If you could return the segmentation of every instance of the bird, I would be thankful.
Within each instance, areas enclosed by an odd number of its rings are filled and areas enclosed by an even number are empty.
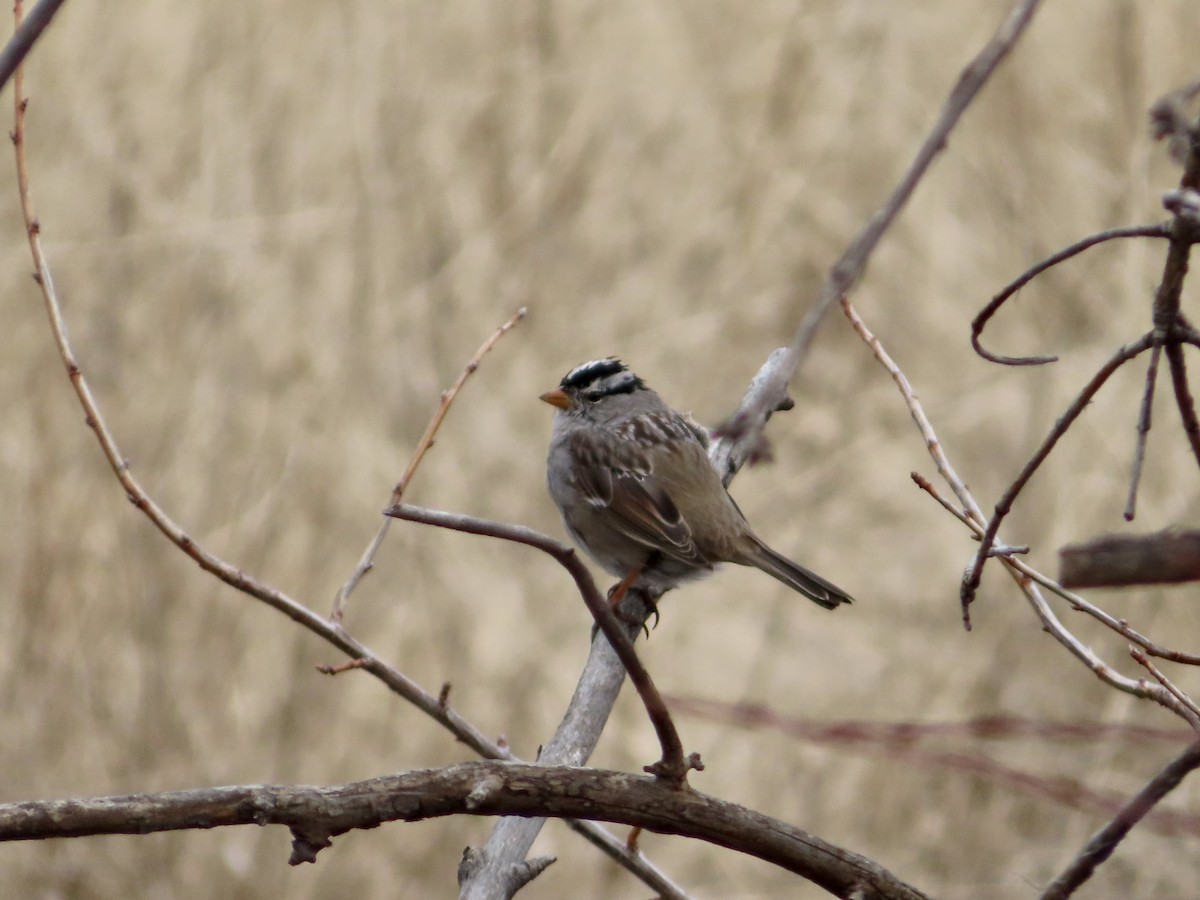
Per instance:
[[[688,415],[671,408],[617,357],[608,357],[582,363],[569,371],[557,387],[540,395],[541,400],[557,408],[547,458],[547,486],[572,539],[625,588],[635,583],[660,592],[711,574],[720,562],[756,567],[828,610],[853,601],[847,592],[769,547],[754,532],[708,460],[709,433]]]

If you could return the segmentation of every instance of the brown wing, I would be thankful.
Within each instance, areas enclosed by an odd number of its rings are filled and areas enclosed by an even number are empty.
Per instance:
[[[591,432],[586,440],[577,439],[570,442],[570,449],[575,459],[574,471],[578,487],[590,504],[606,509],[608,525],[650,549],[692,564],[707,565],[694,543],[690,527],[683,519],[678,508],[656,477],[649,459],[630,444],[601,437],[597,432]]]

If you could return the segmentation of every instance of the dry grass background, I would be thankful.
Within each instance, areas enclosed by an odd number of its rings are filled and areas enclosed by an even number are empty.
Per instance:
[[[892,186],[964,62],[990,34],[1008,3],[373,3],[132,4],[67,5],[29,65],[30,151],[43,230],[81,360],[140,479],[200,542],[323,611],[371,535],[389,491],[443,388],[482,338],[521,304],[531,317],[495,351],[457,404],[409,499],[562,533],[542,480],[550,411],[535,398],[580,359],[618,352],[670,400],[711,422],[730,410],[766,353],[788,338],[831,260]],[[35,292],[10,175],[0,198],[4,311],[0,446],[0,763],[5,801],[260,781],[328,783],[459,760],[464,750],[369,678],[314,673],[334,653],[277,615],[203,575],[129,507],[102,460],[60,369]],[[1145,108],[1161,94],[1194,76],[1200,7],[1192,0],[1052,1],[963,125],[874,262],[855,300],[915,383],[960,469],[983,501],[991,503],[1091,369],[1145,326],[1163,247],[1139,242],[1098,250],[1040,280],[994,327],[992,345],[1007,352],[1064,352],[1057,367],[1020,371],[988,367],[968,350],[968,320],[998,286],[1053,249],[1100,228],[1161,218],[1158,197],[1177,177],[1147,136]],[[1041,633],[1017,592],[992,567],[969,636],[960,628],[955,586],[972,548],[961,529],[910,485],[909,470],[933,471],[886,376],[839,318],[829,320],[794,386],[799,408],[771,424],[778,464],[744,473],[734,491],[761,534],[859,596],[856,606],[828,616],[757,573],[731,570],[670,598],[644,653],[665,691],[762,703],[799,717],[939,721],[993,713],[1170,725],[1168,714],[1107,690]],[[1068,860],[1101,820],[968,777],[683,719],[684,743],[709,763],[694,785],[780,816],[866,854],[941,898],[1027,898]],[[525,549],[408,525],[397,527],[349,612],[349,628],[432,690],[448,678],[463,712],[529,757],[554,728],[585,655],[589,620],[561,570]],[[287,868],[288,835],[276,828],[0,846],[0,883],[8,897],[449,897],[462,846],[485,838],[489,822],[454,819],[344,836],[312,866]],[[1049,569],[1057,544],[1118,528],[1141,374],[1131,368],[1091,407],[1005,529]],[[815,896],[816,892],[770,867],[701,845],[649,836],[642,846],[700,897]],[[985,748],[1008,761],[1129,793],[1175,750],[1105,742],[1063,746],[1025,740]],[[1194,895],[1197,844],[1139,830],[1080,897]],[[1137,529],[1197,523],[1193,468],[1168,403],[1162,402]],[[561,827],[550,826],[536,849],[561,856],[529,896],[644,896],[645,890]],[[1142,627],[1195,650],[1200,626],[1191,588],[1102,597]],[[634,698],[624,695],[594,762],[632,769],[654,758],[653,736]],[[1113,662],[1124,658],[1122,641],[1070,619]],[[1171,799],[1194,809],[1200,793],[1194,781]]]

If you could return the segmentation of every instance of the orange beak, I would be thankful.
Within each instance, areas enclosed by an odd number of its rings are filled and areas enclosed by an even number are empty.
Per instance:
[[[561,388],[556,388],[540,395],[540,399],[545,402],[560,409],[566,409],[569,405],[569,398]]]

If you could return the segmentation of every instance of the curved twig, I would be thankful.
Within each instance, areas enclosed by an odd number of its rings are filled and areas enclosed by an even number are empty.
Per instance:
[[[1013,366],[1041,365],[1056,361],[1058,357],[1053,355],[1043,356],[1014,357],[994,354],[982,347],[980,340],[983,331],[989,321],[1006,301],[1032,280],[1049,269],[1098,244],[1115,239],[1137,237],[1170,238],[1171,226],[1168,222],[1151,225],[1115,228],[1089,236],[1061,250],[1032,267],[1000,291],[974,318],[971,325],[971,344],[978,356],[995,363]]]
[[[574,580],[584,601],[600,629],[616,652],[642,700],[660,743],[663,759],[646,769],[676,787],[684,785],[688,770],[702,768],[698,755],[694,754],[685,759],[682,744],[665,702],[621,626],[611,606],[600,593],[589,571],[573,548],[525,526],[482,519],[399,503],[384,511],[387,516],[473,534],[501,539],[530,546],[549,555],[567,570]]]

